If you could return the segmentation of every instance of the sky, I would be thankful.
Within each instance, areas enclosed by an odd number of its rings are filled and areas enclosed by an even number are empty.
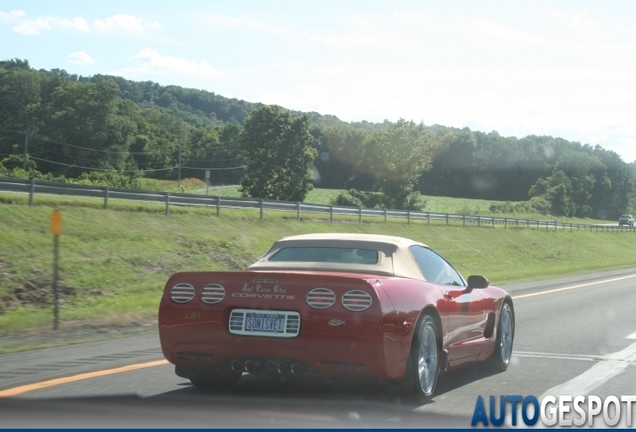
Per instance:
[[[395,121],[401,118],[430,125],[437,124],[486,132],[495,131],[504,136],[548,135],[612,150],[629,163],[636,159],[636,2],[628,0],[525,1],[463,0],[435,1],[345,1],[216,1],[212,0],[168,2],[110,0],[106,2],[5,0],[0,3],[0,60],[24,59],[35,69],[62,69],[76,75],[112,74],[130,79],[206,90],[230,98],[279,105],[290,109],[334,115],[345,121]]]

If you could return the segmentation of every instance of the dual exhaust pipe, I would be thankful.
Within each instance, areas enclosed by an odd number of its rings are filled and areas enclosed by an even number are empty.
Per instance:
[[[254,362],[249,360],[242,362],[239,360],[231,360],[230,365],[232,371],[237,372],[257,373],[263,369],[263,368],[260,362]],[[291,375],[296,377],[301,376],[304,372],[303,367],[297,363],[290,364],[282,363],[271,363],[275,368],[278,375],[283,376],[287,376]]]

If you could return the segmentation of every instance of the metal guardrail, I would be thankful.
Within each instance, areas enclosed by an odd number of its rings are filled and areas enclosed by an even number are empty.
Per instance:
[[[133,200],[165,204],[165,214],[170,215],[170,206],[202,206],[215,208],[218,217],[222,208],[235,208],[258,209],[262,220],[264,211],[283,211],[296,213],[296,218],[300,221],[302,213],[308,213],[328,215],[330,223],[338,216],[357,217],[359,224],[365,218],[380,218],[386,223],[390,219],[404,219],[409,223],[416,220],[425,221],[430,225],[432,221],[441,222],[446,225],[455,224],[483,226],[523,227],[550,230],[550,229],[604,231],[636,231],[635,227],[620,227],[616,225],[602,225],[563,223],[553,220],[533,220],[425,212],[326,205],[262,199],[224,197],[181,193],[159,192],[119,188],[81,185],[43,181],[33,179],[27,180],[0,177],[0,191],[16,192],[29,194],[29,205],[34,205],[35,194],[46,194],[68,196],[90,197],[103,199],[103,208],[108,209],[109,199]]]

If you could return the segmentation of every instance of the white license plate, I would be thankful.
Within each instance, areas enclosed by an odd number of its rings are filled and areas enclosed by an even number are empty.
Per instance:
[[[282,333],[285,329],[285,317],[281,315],[277,315],[264,313],[248,313],[246,317],[245,326],[245,331],[250,331],[270,333]]]
[[[229,316],[228,329],[231,334],[251,336],[281,337],[286,338],[296,337],[299,335],[301,322],[299,313],[294,311],[268,311],[248,309],[234,309]]]

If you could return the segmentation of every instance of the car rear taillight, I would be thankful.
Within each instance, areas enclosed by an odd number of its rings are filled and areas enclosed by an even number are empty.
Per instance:
[[[367,310],[371,305],[373,300],[371,296],[367,293],[363,291],[359,290],[352,290],[344,294],[341,300],[342,305],[348,310],[357,312]]]
[[[210,284],[205,286],[201,292],[201,299],[204,303],[209,304],[215,304],[220,302],[224,299],[225,295],[225,291],[224,287],[218,284]]]
[[[335,303],[336,299],[335,294],[331,290],[324,288],[316,288],[307,293],[306,300],[307,304],[313,308],[318,309],[325,309],[331,306]]]
[[[193,299],[195,294],[195,291],[193,286],[189,284],[185,283],[180,283],[172,287],[170,291],[170,297],[174,302],[179,303],[186,303]]]

